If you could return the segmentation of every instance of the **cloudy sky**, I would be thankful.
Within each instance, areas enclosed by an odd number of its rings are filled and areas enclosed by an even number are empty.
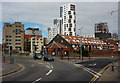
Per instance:
[[[1,26],[3,27],[3,23],[5,22],[9,22],[12,23],[16,21],[20,21],[21,22],[25,25],[25,30],[28,27],[36,27],[43,31],[43,36],[46,37],[47,37],[47,28],[52,26],[53,24],[53,19],[58,18],[59,18],[59,14],[60,14],[59,10],[61,5],[68,3],[72,3],[70,2],[2,2],[2,25],[0,25]],[[79,34],[78,29],[82,27],[83,27],[82,31],[81,32],[82,35],[93,34],[94,34],[94,27],[95,23],[102,22],[106,22],[108,23],[109,31],[112,33],[118,33],[118,11],[117,13],[118,7],[118,2],[71,2],[75,4],[76,4],[76,12],[77,30],[77,34]],[[112,14],[114,15],[110,15],[110,13],[109,12],[113,11],[117,11]],[[0,39],[2,39],[2,29],[0,29],[1,34]],[[0,6],[1,8],[1,3]],[[0,42],[1,44],[1,40]]]

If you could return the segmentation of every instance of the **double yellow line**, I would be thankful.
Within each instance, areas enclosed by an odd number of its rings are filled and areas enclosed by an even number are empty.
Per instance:
[[[6,75],[2,75],[0,78],[4,78],[18,73],[24,70],[25,68],[22,64],[18,64],[21,68],[21,69],[13,73]]]
[[[100,77],[99,76],[99,74],[103,73],[105,69],[111,65],[113,64],[111,63],[106,66],[95,75],[89,83],[94,83],[98,78],[96,76]]]

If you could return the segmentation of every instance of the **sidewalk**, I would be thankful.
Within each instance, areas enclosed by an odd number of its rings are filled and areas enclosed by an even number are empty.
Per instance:
[[[120,72],[119,70],[120,69],[119,65],[120,61],[115,63],[115,65],[114,65],[115,67],[114,67],[114,71],[111,71],[112,70],[112,66],[109,66],[109,68],[104,73],[103,76],[99,79],[100,82],[102,82],[102,81],[114,81],[114,82],[117,81],[117,82],[120,82],[120,74],[119,73]],[[119,72],[118,72],[119,71]]]
[[[21,66],[17,64],[11,64],[8,62],[2,62],[2,72],[0,72],[0,76],[4,76],[10,74],[11,74],[20,70],[21,68]]]
[[[73,57],[69,57],[69,59],[68,61],[68,57],[64,57],[62,60],[61,57],[54,57],[57,59],[61,61],[63,61],[75,64],[76,63],[84,62],[89,61],[95,60],[96,59],[90,58],[90,60],[89,59],[88,57],[84,57],[82,61],[81,57],[79,60],[79,57],[76,57],[76,59]]]

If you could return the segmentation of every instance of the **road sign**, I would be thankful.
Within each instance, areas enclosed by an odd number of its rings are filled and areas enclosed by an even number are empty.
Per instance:
[[[77,50],[77,46],[76,48],[73,49],[76,50]]]
[[[113,44],[110,44],[109,49],[110,51],[114,51],[115,48]]]

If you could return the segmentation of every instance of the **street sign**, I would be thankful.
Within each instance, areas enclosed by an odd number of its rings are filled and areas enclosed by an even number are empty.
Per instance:
[[[77,50],[77,46],[76,48],[73,49],[76,50]]]
[[[110,44],[109,49],[110,51],[114,51],[115,48],[113,44]]]

